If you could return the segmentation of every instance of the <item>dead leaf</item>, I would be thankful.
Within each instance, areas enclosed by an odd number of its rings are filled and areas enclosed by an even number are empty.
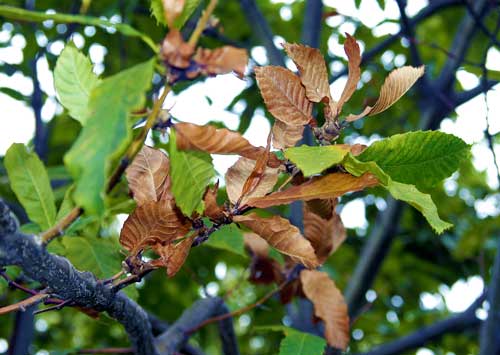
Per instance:
[[[247,158],[241,157],[233,166],[229,168],[225,175],[226,189],[229,199],[234,205],[242,195],[244,185],[254,169],[256,162]],[[278,169],[271,168],[267,167],[260,182],[256,188],[243,199],[239,202],[242,206],[250,198],[264,196],[272,190],[278,179]]]
[[[353,155],[356,156],[360,155],[367,147],[367,145],[361,144],[355,144],[353,145],[352,145],[350,150]]]
[[[170,190],[171,181],[169,175],[169,160],[167,156],[159,150],[144,145],[131,164],[126,171],[126,176],[128,181],[129,187],[138,206],[148,202],[152,202],[171,197]]]
[[[261,237],[257,234],[251,232],[243,233],[245,247],[252,255],[256,255],[262,257],[268,257],[270,249],[268,243]]]
[[[297,44],[284,43],[284,47],[288,55],[296,65],[300,72],[300,80],[305,88],[307,98],[313,102],[321,102],[326,98],[329,102],[333,101],[331,98],[327,70],[324,58],[319,49]]]
[[[309,210],[324,219],[329,219],[332,217],[334,208],[336,204],[336,199],[332,199],[315,199],[307,201],[305,204]]]
[[[154,260],[151,264],[156,267],[162,267],[166,268],[167,276],[172,277],[177,273],[185,262],[189,253],[194,239],[194,235],[184,239],[176,244],[173,242],[169,242],[163,245],[161,244],[157,244],[153,245],[153,250],[161,257]]]
[[[131,255],[135,255],[148,246],[152,246],[156,244],[164,244],[176,239],[183,237],[189,230],[191,226],[190,222],[178,211],[173,200],[168,199],[156,202],[149,202],[137,207],[131,215],[126,220],[121,231],[119,240],[121,245],[130,252]]]
[[[323,320],[325,324],[325,337],[329,345],[336,348],[345,350],[349,342],[349,322],[348,309],[343,296],[334,283],[326,273],[314,270],[303,270],[300,274],[300,279],[302,283],[303,290],[306,296],[314,304],[315,315]]]
[[[290,187],[286,190],[272,193],[263,197],[253,197],[246,201],[247,205],[261,208],[265,208],[278,205],[288,204],[294,201],[299,200],[309,201],[315,199],[325,199],[339,197],[348,192],[358,191],[368,187],[377,186],[378,180],[371,174],[367,173],[359,177],[355,177],[349,174],[343,173],[334,173],[320,177],[314,177],[303,184]]]
[[[318,262],[313,249],[309,241],[303,237],[297,227],[290,224],[288,220],[278,216],[274,216],[271,218],[263,218],[254,213],[246,215],[233,216],[233,221],[242,224],[250,229],[266,240],[269,244],[282,253],[290,256],[293,260],[302,264],[309,268],[314,268],[318,266]]]
[[[208,187],[203,198],[205,208],[204,211],[204,216],[208,217],[210,220],[222,223],[227,217],[225,213],[224,214],[224,209],[217,204],[217,200],[218,182],[213,188]]]
[[[291,126],[279,120],[275,120],[272,130],[273,138],[273,147],[277,149],[284,149],[289,147],[293,147],[303,136],[304,126]]]
[[[181,14],[183,10],[185,2],[185,0],[162,0],[163,7],[166,21],[169,28],[173,28],[174,22]]]
[[[330,218],[326,219],[321,217],[308,208],[308,204],[304,204],[303,216],[304,220],[304,235],[311,243],[315,251],[317,257],[320,264],[323,264],[331,254],[333,254],[344,241],[347,235],[344,227],[339,215],[336,213],[334,207]]]
[[[168,33],[164,39],[162,43],[161,52],[161,56],[164,61],[171,66],[178,68],[185,69],[189,67],[191,58],[194,53],[194,47],[184,41],[181,34],[179,30],[172,28]]]
[[[345,86],[338,103],[337,110],[335,117],[340,113],[344,104],[349,100],[356,89],[361,76],[360,63],[361,65],[361,57],[359,45],[357,44],[356,39],[348,34],[346,34],[347,38],[344,44],[344,50],[347,55],[348,59],[348,78]]]
[[[190,123],[178,123],[174,125],[177,135],[177,147],[181,150],[195,150],[207,152],[213,154],[237,154],[255,160],[259,158],[266,149],[262,147],[256,147],[252,145],[239,133],[223,128],[218,129],[211,125],[206,125],[202,126]],[[275,154],[269,153],[269,158],[268,165],[272,167],[278,167],[282,162],[277,158]]]
[[[403,96],[415,83],[424,73],[425,67],[421,66],[417,68],[409,66],[405,66],[394,70],[387,76],[380,91],[380,95],[373,107],[367,106],[361,114],[354,115],[352,114],[346,117],[346,120],[350,122],[357,120],[366,116],[372,116],[382,112],[389,108]]]
[[[212,49],[198,48],[196,53],[193,59],[200,65],[202,73],[206,75],[214,75],[234,72],[241,78],[243,78],[246,66],[248,62],[248,55],[246,49],[230,46],[225,46]]]
[[[267,108],[272,115],[277,119],[289,125],[301,126],[306,124],[311,120],[312,104],[306,97],[305,90],[297,76],[289,70],[285,68],[274,66],[268,66],[255,68],[256,79]]]

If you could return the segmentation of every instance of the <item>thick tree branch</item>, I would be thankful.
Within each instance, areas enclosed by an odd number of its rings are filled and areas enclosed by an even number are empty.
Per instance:
[[[240,4],[249,24],[250,24],[253,29],[266,49],[270,64],[281,66],[285,66],[284,55],[282,51],[278,50],[274,44],[272,31],[270,27],[256,3],[255,0],[240,0]]]
[[[93,274],[76,270],[66,258],[50,254],[41,245],[40,241],[33,236],[23,234],[17,231],[17,224],[4,202],[0,199],[0,267],[12,265],[19,266],[27,276],[50,288],[50,292],[65,300],[71,300],[81,307],[94,309],[98,311],[105,311],[124,326],[129,336],[133,346],[137,354],[151,355],[158,354],[153,344],[153,338],[149,321],[146,313],[141,307],[121,293],[114,293],[109,286],[99,282]]]
[[[323,23],[322,18],[323,4],[322,0],[307,0],[305,4],[305,10],[302,30],[301,37],[301,43],[312,47],[319,48],[321,35],[322,23]]]
[[[468,309],[461,313],[444,320],[435,323],[427,327],[422,328],[408,335],[389,343],[380,346],[368,352],[354,355],[397,355],[424,345],[431,341],[439,339],[446,334],[463,332],[464,330],[478,326],[482,321],[476,317],[476,311],[481,305],[484,300],[486,295],[483,293]],[[488,355],[496,354],[491,351]]]
[[[500,83],[495,80],[488,80],[486,84],[481,84],[472,89],[455,94],[451,95],[451,100],[454,104],[456,108],[457,107],[472,99],[477,96],[481,94],[485,91],[485,85],[488,91],[496,85]]]

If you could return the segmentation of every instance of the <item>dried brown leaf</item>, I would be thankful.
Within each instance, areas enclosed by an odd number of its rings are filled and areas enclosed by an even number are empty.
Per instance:
[[[190,251],[194,238],[194,236],[190,236],[177,243],[171,242],[164,244],[155,244],[152,249],[161,257],[154,260],[152,263],[153,266],[162,267],[166,268],[167,276],[172,277],[177,273],[185,262]]]
[[[259,67],[255,69],[256,77],[262,96],[269,111],[275,118],[285,123],[298,126],[307,124],[311,120],[312,104],[306,97],[305,90],[297,76],[289,70],[285,68],[273,66],[268,66],[264,67]]]
[[[120,234],[120,244],[129,251],[131,255],[135,255],[148,246],[152,246],[156,244],[164,244],[184,236],[190,230],[190,223],[177,209],[173,200],[169,199],[156,202],[149,202],[137,207],[131,215],[126,220]]]
[[[240,223],[249,228],[268,242],[269,244],[282,253],[290,256],[293,260],[302,264],[309,268],[313,268],[318,266],[318,262],[313,248],[308,240],[303,237],[297,227],[291,225],[289,221],[279,216],[274,216],[271,218],[263,218],[254,213],[246,215],[233,216],[235,222]]]
[[[348,34],[346,34],[347,38],[344,44],[344,50],[347,55],[348,59],[348,78],[346,84],[339,100],[336,115],[340,113],[344,104],[349,100],[356,89],[361,76],[360,63],[361,65],[361,57],[359,45],[357,44],[356,39]]]
[[[185,2],[185,0],[162,0],[163,7],[166,21],[169,28],[173,28],[174,22],[181,14],[183,10]]]
[[[304,126],[291,126],[279,120],[275,120],[272,130],[273,138],[273,147],[277,149],[284,149],[289,147],[293,147],[303,136]]]
[[[373,107],[366,107],[362,113],[357,115],[350,115],[345,119],[348,121],[354,121],[361,118],[374,115],[382,112],[389,108],[403,96],[415,83],[424,73],[425,67],[421,66],[417,68],[409,66],[405,66],[394,70],[387,76],[381,89],[379,97]]]
[[[314,249],[320,263],[323,264],[331,254],[333,254],[344,241],[346,238],[346,232],[339,215],[333,210],[331,217],[326,219],[315,213],[309,208],[307,204],[304,204],[303,219],[304,217],[304,235],[311,243]]]
[[[321,102],[326,98],[328,102],[332,102],[326,66],[324,58],[318,49],[302,45],[296,44],[285,43],[284,47],[289,57],[291,58],[298,68],[300,72],[300,79],[306,90],[306,95],[309,100],[315,102]]]
[[[246,50],[244,49],[231,46],[224,46],[213,49],[198,48],[194,58],[195,61],[200,65],[202,73],[206,75],[216,75],[234,72],[241,78],[243,78],[246,66],[248,62],[248,55]]]
[[[357,191],[377,185],[379,181],[371,174],[367,173],[359,177],[355,177],[349,174],[341,173],[334,173],[320,177],[314,177],[310,180],[300,185],[293,186],[283,191],[275,192],[263,197],[253,197],[246,201],[247,205],[261,208],[265,208],[278,205],[288,204],[294,201],[299,200],[309,201],[315,199],[325,199],[339,197],[348,192]]]
[[[268,257],[270,248],[268,243],[261,237],[257,234],[251,232],[243,233],[245,247],[249,250],[252,255],[256,255],[262,257]]]
[[[138,206],[148,202],[160,201],[160,199],[171,198],[170,189],[171,182],[169,175],[169,160],[167,156],[159,150],[146,146],[142,148],[126,171],[126,176],[128,181],[129,187]]]
[[[234,165],[228,169],[225,176],[226,186],[226,190],[229,198],[232,203],[236,203],[242,194],[245,183],[255,167],[256,163],[255,161],[242,157]],[[278,169],[266,167],[263,176],[258,186],[241,201],[242,206],[250,198],[263,196],[270,192],[276,183],[278,178]]]
[[[329,219],[332,217],[333,213],[336,203],[336,199],[315,199],[306,201],[304,205],[312,212],[324,219]]]
[[[226,214],[224,213],[224,209],[217,204],[217,200],[218,182],[212,189],[208,187],[203,199],[205,208],[204,211],[204,215],[209,218],[213,221],[221,222],[226,219]]]
[[[189,44],[185,42],[179,30],[172,28],[168,33],[164,39],[162,43],[161,52],[162,59],[171,66],[183,69],[188,68],[190,64],[190,60],[194,52],[194,47]]]
[[[347,306],[343,296],[334,283],[326,273],[314,270],[303,270],[300,274],[300,279],[302,283],[303,290],[306,296],[314,304],[315,315],[323,320],[325,324],[325,337],[329,345],[333,347],[345,350],[349,342],[349,319]]]

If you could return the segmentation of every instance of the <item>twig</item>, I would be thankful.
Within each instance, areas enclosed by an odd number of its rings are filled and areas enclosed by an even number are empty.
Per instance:
[[[26,299],[11,305],[0,308],[0,315],[6,314],[15,311],[19,310],[23,311],[28,307],[32,305],[36,304],[49,297],[49,295],[47,294],[38,293],[38,294],[33,295]]]
[[[206,26],[210,17],[214,10],[217,4],[217,0],[210,0],[210,2],[198,22],[196,27],[191,35],[190,39],[188,40],[188,44],[194,47],[198,41]]]
[[[111,348],[91,349],[84,349],[78,350],[77,354],[130,354],[134,353],[134,352],[133,348],[128,347],[130,348]]]
[[[66,306],[72,305],[74,301],[70,300],[65,300],[53,306],[49,307],[39,310],[36,311],[32,314],[36,315],[47,312],[55,310],[60,310]]]

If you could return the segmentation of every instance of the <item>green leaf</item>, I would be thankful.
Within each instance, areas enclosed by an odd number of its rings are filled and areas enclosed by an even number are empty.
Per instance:
[[[71,44],[67,44],[58,59],[56,65],[54,72],[54,82],[60,101],[64,107],[68,109],[70,115],[84,125],[88,116],[88,107],[91,91],[99,84],[99,80],[92,70],[92,65],[89,59],[81,53]]]
[[[376,142],[370,146],[356,158],[360,161],[365,162],[374,161],[387,174],[394,180],[401,182],[415,185],[419,187],[430,187],[443,180],[457,170],[461,161],[468,157],[470,147],[461,139],[453,135],[437,131],[419,131],[395,135],[389,138]]]
[[[71,185],[66,191],[62,202],[57,213],[56,220],[57,221],[58,221],[67,215],[75,206],[73,201],[72,196],[74,189],[74,185]]]
[[[341,163],[346,154],[349,152],[349,147],[336,145],[324,146],[311,146],[301,145],[303,146],[290,148],[285,151],[285,157],[294,163],[303,173],[306,177],[320,173],[333,165]]]
[[[109,238],[87,237],[67,237],[62,240],[65,247],[65,255],[73,264],[78,270],[85,271],[89,271],[93,273],[99,278],[103,278],[111,276],[120,270],[121,262],[120,256],[118,252],[119,248],[116,242]]]
[[[401,183],[394,181],[374,162],[361,162],[349,153],[344,160],[344,166],[352,175],[359,176],[367,172],[374,174],[378,178],[380,182],[391,194],[394,198],[408,203],[421,212],[433,229],[440,234],[454,225],[444,221],[440,218],[436,207],[430,196],[419,191],[414,185]]]
[[[39,225],[42,230],[48,229],[54,224],[56,215],[56,209],[54,197],[46,169],[36,154],[32,152],[28,152],[27,148],[22,144],[14,143],[8,150],[4,159],[4,163],[8,174],[12,189],[28,215],[31,221]]]
[[[210,247],[226,250],[244,257],[248,257],[247,256],[244,249],[244,241],[242,232],[233,224],[229,225],[223,225],[220,229],[213,233],[205,244]]]
[[[182,14],[176,19],[174,23],[174,27],[179,29],[182,28],[185,23],[199,5],[202,0],[186,0]],[[163,7],[162,0],[151,0],[151,12],[157,21],[159,23],[166,26],[166,21]]]
[[[109,27],[114,28],[119,32],[125,35],[139,38],[149,46],[155,53],[159,53],[159,48],[150,37],[127,24],[121,23],[116,24],[104,19],[88,16],[52,13],[50,14],[43,12],[31,11],[20,8],[10,6],[0,5],[0,15],[7,18],[24,22],[26,21],[41,22],[48,20],[53,20],[58,23],[76,23],[86,25],[91,25],[101,27]]]
[[[11,88],[5,87],[0,87],[0,92],[7,95],[16,100],[22,101],[27,100],[27,97],[25,96],[21,93]]]
[[[285,334],[285,338],[281,341],[279,355],[322,355],[327,344],[325,339],[315,335],[298,331],[298,330],[289,327],[278,325],[273,326],[266,326],[256,327],[256,330],[263,331],[281,331]]]
[[[131,127],[127,124],[128,115],[132,110],[142,108],[145,101],[144,92],[150,88],[153,72],[154,58],[103,80],[91,93],[89,105],[91,113],[77,140],[64,158],[65,164],[77,183],[73,197],[74,201],[85,210],[86,214],[102,216],[104,209],[104,203],[103,199],[106,181],[109,175],[112,161],[120,157],[128,145],[131,139]]]
[[[172,190],[177,205],[186,216],[190,216],[199,206],[206,188],[210,181],[215,175],[211,156],[207,153],[196,151],[178,151],[176,143],[175,132],[171,129],[169,147],[169,153],[171,170]]]

